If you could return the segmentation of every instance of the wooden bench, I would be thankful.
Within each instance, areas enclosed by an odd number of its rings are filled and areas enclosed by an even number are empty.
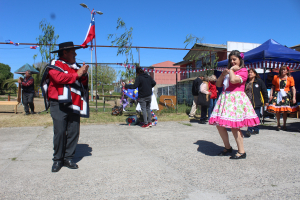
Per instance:
[[[15,106],[15,115],[17,112],[17,106],[20,104],[21,100],[21,86],[18,82],[18,88],[17,97],[17,101],[0,101],[0,106]]]

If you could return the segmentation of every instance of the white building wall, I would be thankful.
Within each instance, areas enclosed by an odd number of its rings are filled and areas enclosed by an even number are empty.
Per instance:
[[[261,45],[261,44],[256,43],[252,43],[238,42],[227,41],[227,51],[238,50],[241,52],[246,52],[251,50]],[[263,69],[256,69],[257,73],[263,73]],[[230,53],[231,52],[227,52],[227,58]]]

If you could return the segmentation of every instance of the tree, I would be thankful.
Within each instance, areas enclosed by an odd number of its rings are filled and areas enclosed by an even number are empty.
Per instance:
[[[51,59],[51,53],[49,53],[55,49],[56,42],[59,37],[59,35],[55,35],[54,27],[47,22],[46,19],[44,19],[40,22],[39,27],[39,29],[41,29],[43,33],[41,36],[40,34],[38,38],[35,39],[38,41],[39,46],[39,50],[42,57],[42,62],[49,62]],[[54,53],[54,59],[55,57],[56,53],[55,55]]]
[[[203,60],[202,67],[205,69],[214,69],[217,67],[218,59],[217,53],[214,53],[210,54],[210,51],[208,50],[213,50],[211,48],[207,47],[201,47],[202,50],[206,50],[208,51],[196,51],[196,52],[191,54],[188,58],[188,60],[197,62],[200,58]],[[189,44],[193,44],[193,47],[196,47],[198,43],[199,44],[201,45],[204,39],[205,38],[200,38],[191,34],[190,34],[186,36],[186,40],[183,42],[186,44],[185,49]],[[206,75],[211,75],[214,73],[213,70],[207,70],[206,73]],[[214,59],[213,60],[210,55],[214,55]]]
[[[109,34],[108,36],[108,40],[111,40],[112,47],[113,45],[117,45],[118,46],[117,55],[124,55],[125,53],[126,57],[125,63],[126,65],[129,61],[132,63],[134,63],[133,55],[132,50],[132,35],[133,29],[131,26],[128,30],[125,23],[121,18],[118,18],[117,22],[117,26],[116,29],[125,29],[123,33],[118,37],[117,34]],[[122,79],[124,79],[128,81],[135,77],[136,73],[135,74],[135,69],[129,68],[124,72],[125,71],[119,71],[120,74],[121,72]],[[129,60],[128,58],[129,55]]]
[[[94,86],[96,83],[96,77],[97,75],[97,79],[102,86],[102,94],[103,93],[104,95],[104,88],[103,86],[106,85],[112,84],[116,79],[117,75],[117,73],[115,69],[107,65],[100,65],[100,64],[96,67],[98,68],[97,73],[97,74],[93,76],[93,82]],[[90,82],[90,79],[89,80]]]
[[[4,86],[3,83],[5,80],[13,78],[13,73],[10,72],[11,69],[10,66],[2,63],[0,63],[0,84],[4,90]]]
[[[121,79],[125,81],[130,81],[136,77],[136,74],[135,69],[129,68],[127,69],[125,70],[127,71],[121,71],[120,69],[119,73],[121,73]],[[139,66],[139,64],[137,63],[133,64],[136,66]]]
[[[37,56],[37,54],[35,54],[33,55],[34,63],[35,65],[35,60]]]
[[[9,78],[2,82],[1,87],[3,89],[8,89],[6,90],[11,89],[13,89],[15,94],[16,92],[17,87],[16,83],[18,82],[18,79]]]
[[[41,82],[44,70],[47,64],[48,63],[43,62],[39,62],[33,65],[33,67],[41,73],[37,74],[32,74],[32,76],[34,79],[34,90],[37,91],[38,91],[38,90],[40,87]]]
[[[116,29],[124,28],[125,30],[123,34],[121,34],[118,38],[117,34],[109,34],[108,36],[108,40],[112,40],[111,41],[112,46],[115,45],[119,46],[117,52],[117,56],[125,54],[126,55],[126,59],[125,63],[128,63],[128,55],[130,56],[130,60],[131,60],[133,64],[133,56],[131,47],[132,45],[132,33],[133,29],[131,26],[129,30],[128,30],[124,21],[120,18],[119,17],[117,21],[117,25]]]

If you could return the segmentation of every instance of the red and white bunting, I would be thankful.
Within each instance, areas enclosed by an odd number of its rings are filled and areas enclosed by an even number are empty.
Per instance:
[[[287,66],[294,70],[300,69],[300,63],[289,63],[285,62],[267,61],[259,61],[261,62],[250,63],[252,64],[247,64],[245,65],[246,69],[254,68],[255,69],[261,69],[265,68],[272,69],[278,69],[283,66]],[[222,71],[227,68],[225,67],[217,67],[216,71]]]

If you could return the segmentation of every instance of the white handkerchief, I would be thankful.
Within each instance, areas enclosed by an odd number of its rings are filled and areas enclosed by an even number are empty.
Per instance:
[[[229,86],[229,74],[227,74],[224,79],[223,82],[224,87],[224,91],[226,91],[226,90]]]
[[[285,93],[284,89],[280,89],[279,93],[278,91],[277,103],[278,105],[280,101],[281,102],[282,101],[282,97],[283,97],[287,96],[286,91]]]

